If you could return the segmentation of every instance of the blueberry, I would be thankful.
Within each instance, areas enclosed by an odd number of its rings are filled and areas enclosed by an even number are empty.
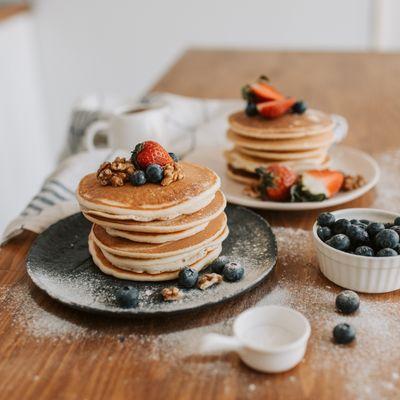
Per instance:
[[[299,114],[303,114],[307,109],[307,104],[303,101],[297,101],[292,107],[292,111],[295,113]]]
[[[377,252],[377,257],[388,257],[397,256],[398,254],[395,249],[389,248],[383,248]]]
[[[132,308],[137,306],[138,305],[138,301],[139,293],[138,289],[131,286],[125,286],[120,288],[119,288],[116,294],[116,298],[119,305],[123,308]]]
[[[397,245],[396,246],[394,249],[400,256],[400,243]]]
[[[226,281],[234,282],[239,280],[243,278],[244,273],[244,269],[242,265],[238,263],[234,262],[228,262],[224,267],[222,271],[223,276]]]
[[[384,223],[385,229],[388,229],[392,227],[393,225],[393,223],[387,222],[389,223]]]
[[[146,175],[149,182],[155,183],[159,183],[163,178],[163,170],[161,166],[157,164],[150,164],[146,169]]]
[[[350,222],[352,224],[356,224],[360,223],[360,221],[356,219],[351,219]]]
[[[184,267],[179,273],[178,281],[180,286],[187,288],[191,288],[195,286],[198,280],[198,272],[194,269],[188,267]]]
[[[368,226],[369,225],[371,221],[370,221],[366,219],[361,219],[360,222]]]
[[[342,234],[339,234],[335,235],[325,242],[325,243],[334,248],[338,250],[345,251],[349,249],[350,249],[350,244],[351,246],[350,240],[346,235]]]
[[[210,269],[211,267],[212,272],[219,274],[222,274],[223,269],[225,265],[229,262],[228,258],[224,256],[220,256],[209,265]]]
[[[371,257],[375,256],[374,255],[374,251],[371,247],[367,246],[359,246],[354,250],[354,254],[357,255]]]
[[[246,115],[250,117],[257,115],[258,113],[257,105],[256,104],[252,102],[248,102],[245,111]]]
[[[371,222],[367,227],[367,229],[366,229],[371,239],[378,233],[382,230],[386,228],[385,227],[383,223],[373,222]]]
[[[399,242],[399,237],[398,233],[393,230],[389,229],[384,229],[379,232],[375,237],[375,243],[378,247],[382,249],[387,248],[394,248]]]
[[[394,225],[400,225],[400,217],[396,217],[394,221]]]
[[[361,228],[365,230],[366,229],[368,225],[360,221],[357,222],[351,225],[362,227]]]
[[[325,241],[329,239],[332,235],[331,229],[328,227],[323,227],[319,226],[317,229],[317,234],[320,239],[325,242]]]
[[[341,323],[337,325],[336,325],[333,331],[333,336],[336,343],[341,344],[347,344],[351,342],[355,339],[356,335],[356,331],[355,331],[354,327],[349,324],[345,323]]]
[[[169,154],[171,158],[172,158],[174,162],[178,162],[179,160],[179,158],[175,153],[171,152]]]
[[[340,219],[336,221],[333,226],[333,230],[335,234],[346,234],[347,230],[351,225],[350,221],[349,221],[346,219]]]
[[[318,225],[322,227],[330,227],[335,223],[335,219],[334,215],[328,212],[323,212],[325,213],[322,213],[318,216],[317,221]]]
[[[354,312],[359,308],[360,304],[360,300],[358,294],[353,291],[349,290],[345,290],[338,294],[336,298],[335,305],[336,303],[336,308],[341,312],[345,314],[350,314]]]
[[[140,186],[146,183],[146,177],[144,172],[140,170],[136,171],[130,176],[130,181],[132,185],[136,186]]]
[[[353,245],[365,244],[369,241],[369,237],[367,231],[362,228],[361,226],[355,225],[350,225],[347,230],[346,233],[350,240]]]
[[[388,228],[394,231],[400,236],[400,227],[399,225],[395,225],[390,228]]]

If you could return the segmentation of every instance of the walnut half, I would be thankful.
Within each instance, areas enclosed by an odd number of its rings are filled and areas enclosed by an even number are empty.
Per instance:
[[[181,299],[183,296],[183,292],[182,294],[181,290],[176,287],[172,287],[168,288],[164,288],[161,293],[163,297],[164,301],[173,301]]]
[[[167,186],[176,181],[180,180],[184,178],[184,175],[183,170],[180,164],[176,162],[173,162],[166,165],[165,164],[164,171],[164,177],[161,182],[162,187],[163,186]]]
[[[133,164],[128,160],[122,157],[116,157],[114,161],[110,162],[106,162],[102,163],[97,172],[97,179],[102,186],[110,185],[114,187],[122,186],[128,181],[130,176],[135,170]]]
[[[198,283],[198,288],[202,290],[204,290],[214,285],[214,284],[218,284],[222,282],[222,276],[216,273],[206,273],[199,278]]]

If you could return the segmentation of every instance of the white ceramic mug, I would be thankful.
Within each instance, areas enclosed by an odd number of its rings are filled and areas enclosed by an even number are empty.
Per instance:
[[[246,365],[259,371],[273,373],[287,371],[299,363],[304,356],[311,330],[308,320],[299,312],[287,307],[268,305],[269,306],[254,307],[240,314],[235,320],[233,327],[233,336],[226,336],[212,333],[204,336],[200,348],[203,353],[212,353],[224,351],[235,351]]]
[[[96,150],[95,139],[100,132],[106,136],[107,146],[113,149],[125,149],[130,150],[138,143],[147,140],[154,140],[166,146],[168,143],[165,133],[165,119],[167,107],[163,104],[158,104],[146,105],[141,104],[134,106],[128,106],[122,107],[114,111],[108,120],[97,120],[86,128],[83,140],[85,148],[89,151]]]

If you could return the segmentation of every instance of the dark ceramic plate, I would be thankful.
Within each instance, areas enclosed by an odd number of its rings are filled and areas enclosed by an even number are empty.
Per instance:
[[[27,271],[34,283],[51,297],[67,305],[89,312],[128,315],[147,315],[170,314],[199,309],[223,302],[249,290],[266,278],[276,264],[277,250],[274,234],[266,221],[254,212],[241,207],[229,205],[226,210],[230,232],[228,238],[224,241],[222,254],[226,256],[232,261],[236,261],[245,266],[245,275],[242,280],[234,283],[223,282],[204,291],[197,289],[184,290],[184,299],[174,302],[163,302],[160,293],[163,288],[176,285],[175,281],[147,283],[122,280],[103,274],[94,264],[88,251],[87,240],[91,225],[80,213],[64,219],[51,226],[36,239],[27,258]],[[138,288],[140,293],[139,304],[136,308],[126,309],[119,307],[115,297],[117,289],[128,284]]]

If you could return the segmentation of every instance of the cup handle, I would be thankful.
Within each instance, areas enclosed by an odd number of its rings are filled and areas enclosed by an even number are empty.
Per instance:
[[[90,152],[91,152],[97,149],[94,143],[95,136],[101,131],[103,131],[108,135],[109,121],[100,120],[94,122],[87,127],[84,134],[83,140],[85,148]]]
[[[241,344],[235,337],[222,335],[213,333],[204,335],[202,339],[200,345],[200,352],[207,354],[222,352],[237,351],[241,348]]]

